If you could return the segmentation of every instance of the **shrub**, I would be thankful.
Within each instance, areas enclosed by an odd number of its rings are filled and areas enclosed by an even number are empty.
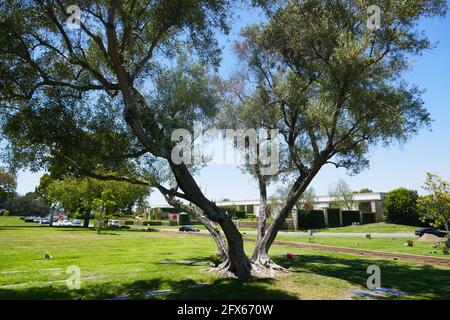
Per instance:
[[[359,224],[360,220],[360,215],[359,211],[354,211],[342,210],[342,214],[343,226],[349,226],[353,224],[351,223],[358,222]]]
[[[417,209],[417,204],[418,196],[417,192],[413,190],[409,190],[405,188],[399,188],[389,192],[386,197],[383,204],[387,222],[391,223],[415,226],[420,226],[424,224],[420,220],[420,216]]]
[[[244,219],[246,218],[246,214],[245,211],[236,211],[234,217],[238,219]]]
[[[210,258],[216,268],[217,267],[222,263],[222,260],[219,254],[214,254],[216,255],[212,255]]]
[[[335,227],[340,227],[340,211],[339,209],[335,209],[331,208],[329,209],[328,210],[328,227],[332,228]]]
[[[321,210],[300,210],[298,214],[298,223],[299,229],[316,229],[325,228],[325,221],[324,212]]]
[[[189,214],[184,213],[180,213],[178,216],[178,224],[181,225],[189,225],[190,223],[190,218]]]
[[[225,212],[226,212],[233,217],[235,216],[236,212],[236,207],[234,206],[221,206],[223,207],[219,207],[219,210],[224,213]]]

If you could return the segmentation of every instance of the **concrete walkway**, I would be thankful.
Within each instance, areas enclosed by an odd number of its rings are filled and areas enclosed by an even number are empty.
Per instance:
[[[330,233],[318,232],[313,234],[315,238],[316,237],[364,237],[365,239],[367,233]],[[372,238],[412,238],[417,237],[412,233],[370,233]],[[293,232],[279,231],[278,235],[295,237],[304,236],[309,236],[308,232]],[[178,229],[161,228],[153,227],[151,228],[167,231],[175,232],[179,232]],[[255,231],[241,231],[242,234],[252,235],[256,235],[258,233]],[[208,230],[200,230],[200,233],[209,234]]]

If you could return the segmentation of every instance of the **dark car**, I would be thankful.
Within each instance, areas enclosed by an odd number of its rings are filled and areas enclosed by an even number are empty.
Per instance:
[[[428,227],[424,228],[422,228],[416,229],[415,234],[415,235],[420,237],[425,234],[431,234],[435,235],[439,237],[446,237],[447,235],[446,233],[438,230],[439,229]]]
[[[183,232],[200,232],[200,230],[191,226],[180,226],[179,231],[181,232],[185,231]]]

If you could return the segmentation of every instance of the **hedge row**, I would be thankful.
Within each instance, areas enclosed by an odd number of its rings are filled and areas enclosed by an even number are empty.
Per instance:
[[[181,225],[189,225],[190,223],[190,218],[189,214],[179,214],[178,217],[179,221],[178,219],[178,224]]]
[[[342,214],[343,226],[349,226],[356,222],[360,223],[360,215],[359,211],[356,211],[342,210]]]
[[[365,224],[375,223],[375,214],[373,213],[367,212],[363,212],[362,215],[362,223]]]
[[[320,229],[326,227],[324,211],[320,210],[301,210],[298,214],[298,229],[304,230],[313,229]],[[347,226],[351,225],[355,222],[361,223],[360,218],[360,211],[350,211],[342,210],[342,220],[343,226]],[[328,227],[332,228],[335,227],[340,227],[340,218],[339,209],[328,209]],[[363,219],[362,224],[367,224],[375,222],[375,213],[362,213],[362,217]]]
[[[338,209],[328,209],[328,227],[332,228],[335,227],[340,227],[340,210]]]
[[[298,215],[298,228],[301,229],[306,229],[325,228],[325,223],[324,212],[321,210],[301,210]]]

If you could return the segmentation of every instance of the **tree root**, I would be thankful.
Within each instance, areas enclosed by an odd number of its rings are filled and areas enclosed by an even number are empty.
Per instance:
[[[250,264],[252,278],[274,278],[278,274],[282,274],[290,272],[289,270],[279,265],[274,262],[269,258],[261,258],[256,261],[249,260]],[[232,268],[231,264],[228,259],[217,267],[209,269],[208,272],[215,273],[223,277],[232,278],[237,278]]]

